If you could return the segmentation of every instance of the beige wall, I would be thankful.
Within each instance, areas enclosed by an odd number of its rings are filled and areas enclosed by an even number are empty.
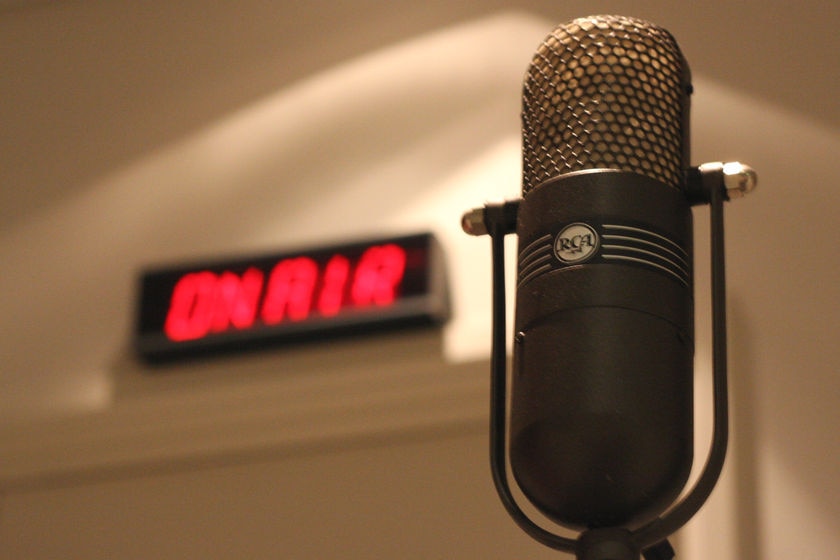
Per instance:
[[[695,74],[693,149],[695,162],[740,159],[759,169],[760,192],[727,208],[733,443],[724,476],[709,503],[679,536],[680,559],[832,557],[840,546],[840,455],[837,450],[840,267],[835,257],[838,133],[836,6],[699,3],[688,8],[671,2],[550,3],[521,2],[517,14],[444,2],[403,5],[373,1],[295,5],[65,1],[0,3],[0,263],[0,419],[0,558],[239,556],[305,558],[454,558],[558,557],[526,538],[505,516],[490,484],[486,448],[489,243],[460,234],[457,221],[463,209],[518,192],[518,101],[521,76],[532,50],[554,23],[594,11],[644,16],[669,28],[682,44]],[[439,236],[447,253],[455,315],[443,332],[416,333],[182,365],[152,376],[128,351],[135,272],[147,264],[426,229]],[[698,457],[707,434],[708,364],[705,210],[697,210],[698,294]]]

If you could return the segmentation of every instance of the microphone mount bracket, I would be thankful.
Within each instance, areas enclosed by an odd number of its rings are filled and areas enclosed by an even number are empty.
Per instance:
[[[712,190],[720,190],[725,200],[729,201],[743,197],[754,191],[757,186],[757,174],[751,166],[739,162],[709,162],[689,169],[686,174],[685,191],[689,202],[694,205],[710,204]]]
[[[686,171],[684,191],[689,202],[693,206],[711,204],[713,191],[718,191],[726,202],[742,198],[756,189],[758,182],[757,173],[751,166],[738,162],[709,162],[690,168]],[[481,236],[490,234],[490,227],[501,227],[501,234],[510,234],[516,231],[517,216],[520,200],[516,199],[499,203],[490,203],[482,207],[472,209],[464,213],[461,219],[462,231],[473,236]]]
[[[757,175],[751,167],[736,162],[704,164],[687,171],[685,191],[691,205],[710,204],[711,240],[713,422],[712,442],[705,465],[693,488],[683,498],[660,517],[633,530],[624,527],[587,529],[575,539],[555,534],[536,523],[522,510],[511,492],[507,471],[507,365],[504,237],[516,231],[519,200],[490,204],[465,212],[461,221],[464,232],[476,236],[487,235],[491,236],[493,288],[491,363],[490,458],[493,479],[498,495],[512,519],[530,536],[550,548],[575,554],[578,560],[639,560],[640,555],[647,560],[672,560],[674,552],[667,538],[691,519],[709,497],[722,471],[728,443],[728,411],[724,234],[723,202],[746,195],[754,190],[757,184]]]

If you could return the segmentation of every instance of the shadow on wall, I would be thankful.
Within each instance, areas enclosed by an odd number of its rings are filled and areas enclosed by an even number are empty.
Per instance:
[[[730,432],[733,437],[728,458],[732,463],[736,493],[735,501],[735,518],[738,522],[735,540],[736,558],[764,558],[761,547],[763,539],[760,514],[761,510],[758,465],[760,460],[759,445],[759,428],[755,401],[756,383],[755,357],[752,347],[754,333],[750,332],[748,308],[736,293],[728,295],[728,329],[729,339],[737,342],[737,348],[730,352],[729,380],[730,402]]]

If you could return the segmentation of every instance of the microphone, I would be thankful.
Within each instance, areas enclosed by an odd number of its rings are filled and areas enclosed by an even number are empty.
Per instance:
[[[627,17],[603,16],[579,19],[558,28],[541,44],[526,74],[523,95],[523,194],[515,230],[519,239],[510,429],[510,463],[515,479],[528,499],[550,518],[569,527],[638,526],[656,517],[676,498],[690,473],[693,451],[693,370],[692,217],[684,186],[689,157],[690,70],[677,44],[668,32],[649,23]]]
[[[692,90],[690,69],[672,34],[648,22],[623,16],[591,16],[558,27],[544,41],[532,59],[523,85],[523,198],[466,212],[461,227],[471,235],[491,235],[493,254],[493,337],[491,367],[491,465],[495,485],[504,506],[520,527],[546,546],[574,553],[579,560],[636,560],[643,551],[646,560],[674,557],[666,538],[690,519],[710,495],[724,464],[728,435],[723,202],[752,192],[758,179],[751,167],[735,162],[690,166],[689,114]],[[714,432],[707,460],[693,488],[677,503],[693,464],[694,287],[692,205],[710,204]],[[509,422],[507,417],[504,236],[515,232],[519,239]],[[524,514],[510,489],[507,472],[507,458],[521,493],[549,520],[581,533],[576,540],[551,533]]]

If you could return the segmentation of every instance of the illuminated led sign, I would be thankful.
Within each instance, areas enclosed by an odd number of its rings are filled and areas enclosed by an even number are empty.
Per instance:
[[[152,361],[303,339],[358,332],[384,326],[442,322],[449,314],[442,260],[439,247],[430,233],[337,246],[321,247],[309,251],[150,270],[141,276],[135,347],[142,358]]]

